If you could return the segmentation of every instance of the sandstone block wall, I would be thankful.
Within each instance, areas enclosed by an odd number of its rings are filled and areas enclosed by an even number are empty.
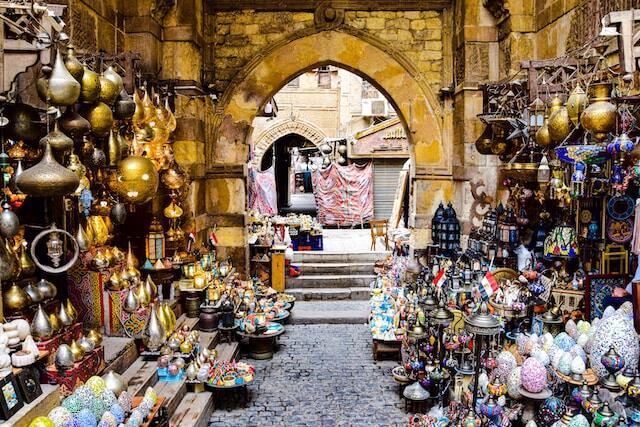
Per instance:
[[[207,53],[213,68],[213,83],[216,91],[223,92],[237,73],[253,58],[268,49],[276,43],[295,37],[295,33],[314,32],[314,14],[307,12],[271,12],[246,10],[230,12],[217,12],[206,16],[206,32],[205,37],[212,47]],[[345,11],[345,25],[392,44],[395,49],[403,54],[422,74],[436,92],[446,83],[448,76],[443,76],[443,28],[442,13],[437,11]]]

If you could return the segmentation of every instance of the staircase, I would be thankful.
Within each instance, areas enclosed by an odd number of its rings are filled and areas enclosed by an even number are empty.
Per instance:
[[[378,252],[344,253],[332,252],[294,252],[293,265],[300,268],[302,274],[297,278],[287,277],[286,282],[286,292],[296,297],[296,302],[292,321],[299,324],[320,323],[366,323],[369,312],[370,283],[377,278],[373,271],[374,263],[385,258],[388,253]]]

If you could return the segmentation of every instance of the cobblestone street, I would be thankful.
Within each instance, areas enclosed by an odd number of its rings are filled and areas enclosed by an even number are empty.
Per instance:
[[[371,336],[367,325],[288,325],[286,332],[280,339],[280,347],[272,360],[262,361],[249,360],[256,366],[256,380],[250,387],[250,400],[246,408],[217,409],[212,415],[210,426],[393,426],[406,425],[407,419],[397,386],[388,372],[396,363],[392,361],[374,363],[371,351]]]

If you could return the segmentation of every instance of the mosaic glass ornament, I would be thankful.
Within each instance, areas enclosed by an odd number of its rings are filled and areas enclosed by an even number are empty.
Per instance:
[[[623,357],[630,369],[637,369],[640,348],[633,324],[623,313],[618,313],[606,319],[602,319],[594,328],[594,332],[589,357],[590,365],[598,377],[602,378],[608,373],[601,362],[601,358],[612,347]]]
[[[67,421],[67,422],[64,427],[83,427],[75,416],[74,417]]]
[[[157,393],[152,387],[148,387],[145,392],[145,397],[150,397],[154,405],[157,401]]]
[[[523,388],[532,393],[538,393],[547,387],[547,373],[545,367],[537,359],[530,357],[524,361],[521,371],[521,380]]]
[[[53,423],[57,427],[64,427],[67,422],[73,417],[73,414],[66,408],[62,406],[59,406],[54,408],[49,412],[48,417]]]
[[[558,352],[563,352],[557,346],[553,345],[552,345],[547,352],[548,355],[551,363],[552,363]]]
[[[91,376],[87,381],[85,385],[90,389],[91,389],[96,397],[99,397],[106,388],[106,384],[105,382],[101,377],[97,376]]]
[[[572,361],[571,364],[571,373],[576,375],[578,376],[584,373],[586,369],[586,366],[584,360],[578,356],[575,356]]]
[[[541,363],[545,366],[549,365],[550,363],[550,359],[548,354],[542,349],[535,349],[532,354],[531,356],[535,358]]]
[[[128,391],[123,391],[118,398],[118,403],[124,411],[126,413],[130,412],[132,408],[132,398]]]
[[[81,403],[83,408],[91,408],[91,402],[96,398],[92,390],[84,385],[79,387],[75,390],[73,394],[77,396]]]
[[[554,344],[558,346],[561,349],[565,351],[570,351],[570,350],[575,344],[575,340],[569,336],[566,332],[560,332],[554,339]]]
[[[577,325],[573,319],[569,319],[565,325],[565,332],[571,337],[575,339],[578,333]]]
[[[496,363],[497,365],[493,373],[502,380],[505,382],[509,374],[517,365],[516,359],[513,354],[507,351],[501,351],[496,358]]]
[[[519,388],[521,384],[521,367],[517,367],[512,370],[507,379],[507,390],[510,397],[514,399],[518,399],[522,396],[519,391]]]
[[[584,415],[580,414],[576,415],[571,419],[567,425],[567,427],[589,427],[590,425],[588,420]]]
[[[574,357],[580,357],[586,364],[587,359],[587,355],[583,348],[580,346],[576,344],[570,351],[569,353]]]
[[[137,408],[132,411],[129,421],[127,422],[129,423],[133,423],[132,425],[136,426],[140,426],[143,422],[145,417],[143,413],[139,410]]]
[[[587,334],[590,333],[591,329],[592,328],[590,323],[586,321],[582,320],[579,320],[576,325],[578,332]]]
[[[553,345],[554,338],[553,337],[548,331],[547,333],[545,333],[542,340],[544,345],[542,347],[547,353],[549,350]]]
[[[145,396],[140,403],[139,407],[145,417],[149,414],[154,405],[152,398],[149,396]]]
[[[528,340],[528,336],[526,334],[522,333],[516,337],[516,343],[518,350],[519,353],[523,355],[526,354],[525,351],[525,345]]]
[[[557,368],[561,373],[565,375],[569,375],[571,372],[571,365],[573,358],[570,353],[566,352],[565,352],[560,359],[560,361]]]
[[[554,396],[552,396],[545,400],[540,406],[537,413],[538,422],[545,426],[549,426],[557,421],[562,417],[566,410],[566,406],[564,402],[560,399]]]
[[[105,424],[105,427],[117,427],[118,423],[115,416],[110,412],[105,412],[102,417],[100,422]]]
[[[102,420],[101,419],[99,423],[98,421],[97,427],[113,427],[106,421]]]
[[[579,334],[577,339],[576,342],[578,346],[584,349],[585,349],[586,346],[589,340],[589,335],[585,333],[580,333],[582,334]]]
[[[555,352],[552,358],[551,359],[551,365],[552,365],[554,369],[558,369],[559,367],[560,362],[562,358],[562,356],[566,353],[562,350],[558,350],[560,351]]]
[[[75,417],[77,419],[81,426],[86,427],[97,427],[97,423],[96,419],[94,415],[90,410],[85,408],[85,409],[81,410]]]
[[[73,414],[77,414],[79,412],[83,409],[83,405],[82,401],[78,395],[72,394],[62,401],[62,406],[68,410]]]
[[[603,311],[601,319],[603,320],[607,319],[613,315],[614,315],[616,311],[614,307],[612,306],[607,306]]]
[[[34,418],[29,425],[29,427],[54,427],[54,422],[53,424],[52,420],[47,417],[43,416],[42,416]]]
[[[115,418],[118,423],[122,423],[124,421],[125,417],[125,412],[121,405],[117,403],[116,403],[109,408],[109,412],[113,414]]]
[[[117,399],[113,391],[107,389],[102,392],[100,398],[104,403],[105,408],[109,408],[113,405],[117,403]]]
[[[98,398],[94,398],[89,409],[91,410],[95,417],[97,421],[101,419],[106,410],[106,406],[102,400]]]

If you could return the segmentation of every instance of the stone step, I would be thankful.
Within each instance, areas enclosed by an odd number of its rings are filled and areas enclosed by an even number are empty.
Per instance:
[[[321,300],[319,301],[297,301],[292,312],[290,323],[294,324],[363,324],[368,322],[370,307],[369,301],[363,300],[325,301]]]
[[[375,280],[376,276],[371,274],[367,275],[312,275],[308,276],[304,274],[296,278],[288,277],[286,279],[286,285],[285,287],[288,293],[288,288],[338,288],[367,287]]]
[[[298,301],[325,300],[369,300],[370,296],[370,287],[351,287],[349,288],[292,288],[286,289],[286,293],[293,295],[296,299],[296,308]]]
[[[332,263],[326,262],[328,263],[292,263],[299,268],[303,275],[307,276],[312,275],[339,274],[345,275],[362,274],[371,274],[373,271],[374,264],[370,262],[356,263],[352,263],[340,262]]]
[[[373,265],[376,261],[385,259],[386,256],[390,254],[390,252],[370,252],[350,253],[338,252],[316,251],[295,251],[293,261],[294,263],[362,263],[367,262]]]

